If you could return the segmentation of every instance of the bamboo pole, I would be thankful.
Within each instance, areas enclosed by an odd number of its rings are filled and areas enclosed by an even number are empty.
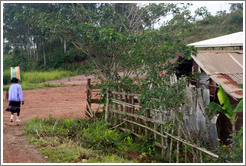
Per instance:
[[[185,143],[185,163],[187,163],[187,145]]]
[[[132,96],[130,96],[130,101],[132,105],[135,105],[134,101],[134,97]],[[134,131],[135,125],[133,124],[131,124],[131,129],[133,133]],[[135,114],[135,108],[133,108],[135,107],[131,108],[131,113],[134,114]],[[134,117],[131,117],[131,120],[134,121],[135,120]]]
[[[130,123],[132,123],[136,125],[138,125],[151,131],[161,136],[166,138],[168,136],[161,134],[161,133],[154,130],[144,125],[140,124],[136,122],[131,121],[126,119],[123,120],[126,121]]]
[[[123,113],[123,106],[124,105],[120,104],[120,111],[118,112]],[[120,101],[122,102],[123,101],[123,97],[121,93],[120,95]],[[121,88],[117,89],[119,90],[119,92],[123,90]]]
[[[169,156],[169,163],[171,163],[172,159],[172,151],[173,141],[173,137],[171,137],[170,147]],[[171,134],[172,136],[174,132],[174,127],[172,127]],[[173,125],[175,121],[173,119]]]
[[[164,131],[164,134],[166,134],[166,135],[160,134],[162,133],[157,132],[150,128],[147,129],[152,130],[150,131],[155,132],[161,136],[165,137],[165,139],[168,135],[169,136],[175,139],[176,140],[181,142],[192,147],[201,151],[213,157],[218,158],[219,158],[219,156],[205,149],[192,144],[182,139],[172,135],[173,134],[170,134]],[[130,122],[131,123],[133,123],[142,127],[147,128],[146,126],[143,125],[135,122],[130,121],[126,119],[123,120]]]
[[[106,103],[105,116],[105,121],[108,121],[108,116],[109,102],[109,90],[107,87],[107,94],[106,99]]]
[[[118,114],[116,113],[114,113],[114,125],[117,125],[118,123]],[[117,110],[118,112],[118,104],[116,103],[114,103],[114,110]],[[117,101],[118,95],[117,94],[113,94],[114,99],[116,99]]]
[[[154,130],[157,131],[157,125],[154,121]],[[156,120],[157,116],[157,112],[154,112],[154,120]],[[154,134],[154,140],[158,139],[157,138],[157,136],[155,132]]]
[[[179,148],[180,144],[180,143],[181,142],[177,141],[177,150],[176,159],[176,163],[179,163],[180,147]],[[178,137],[180,137],[180,124],[178,124]]]
[[[164,126],[165,125],[161,124],[161,134],[165,133],[164,132]],[[163,147],[164,145],[164,141],[165,141],[163,136],[162,138],[161,136],[161,143]],[[164,150],[166,150],[162,148],[162,152],[161,150],[162,156],[164,156]],[[166,147],[168,147],[168,144],[166,142]],[[166,140],[167,140],[167,139],[166,138]]]

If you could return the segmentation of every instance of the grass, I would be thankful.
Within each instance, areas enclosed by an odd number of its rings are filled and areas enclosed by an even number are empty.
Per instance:
[[[52,87],[57,87],[60,85],[56,85],[47,83],[44,82],[48,81],[62,78],[66,77],[70,78],[69,77],[75,74],[67,71],[50,71],[48,72],[21,72],[21,78],[20,85],[21,85],[23,90],[27,90],[43,88]],[[3,72],[3,85],[4,83],[3,89],[4,91],[8,89],[10,85],[10,71],[8,70]]]
[[[139,153],[140,157],[142,153],[150,157],[154,155],[149,153],[149,149],[145,149],[149,146],[142,140],[134,138],[130,133],[124,132],[120,132],[118,129],[110,130],[108,125],[104,121],[100,121],[92,122],[88,120],[81,120],[77,119],[73,120],[65,119],[55,119],[50,116],[49,118],[45,119],[41,119],[37,117],[25,123],[25,131],[29,137],[26,139],[39,148],[40,153],[46,156],[47,162],[58,163],[80,163],[85,162],[83,159],[86,159],[87,163],[133,163],[141,161],[137,158],[133,159],[126,156],[125,153],[130,152]]]

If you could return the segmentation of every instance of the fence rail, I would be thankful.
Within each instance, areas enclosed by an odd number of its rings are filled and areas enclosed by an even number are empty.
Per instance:
[[[109,116],[113,120],[112,124],[116,127],[125,131],[131,131],[135,136],[147,135],[153,133],[155,141],[154,142],[156,146],[162,149],[162,154],[170,161],[168,162],[173,162],[172,155],[173,152],[176,151],[176,158],[175,162],[179,162],[180,158],[183,158],[183,162],[202,162],[202,153],[206,153],[206,154],[215,158],[219,158],[219,156],[208,150],[201,147],[199,141],[192,142],[188,140],[182,138],[185,133],[181,130],[186,130],[182,124],[176,118],[171,118],[172,114],[175,117],[175,112],[170,109],[171,113],[166,111],[155,109],[151,110],[147,110],[143,113],[141,113],[142,106],[138,102],[137,98],[140,94],[129,93],[118,90],[111,92],[112,95],[111,102],[109,105]],[[167,127],[168,123],[170,125],[175,125],[176,129],[172,126]]]
[[[98,94],[100,94],[101,89],[100,85],[96,84],[92,84],[91,81],[91,79],[87,79],[86,94],[87,94],[86,107],[86,113],[85,115],[90,118],[95,118],[96,114],[96,113],[92,108],[92,104],[100,104],[101,102],[101,100],[97,98],[92,98],[95,97],[95,93]]]
[[[196,133],[191,133],[187,127],[185,120],[181,123],[176,114],[177,111],[171,110],[161,110],[157,109],[147,110],[143,111],[142,105],[141,101],[137,101],[140,94],[128,92],[126,92],[118,88],[118,89],[107,94],[107,100],[105,114],[105,120],[109,122],[113,126],[112,129],[116,128],[120,129],[124,131],[129,131],[133,134],[139,137],[144,136],[151,134],[154,138],[154,144],[161,149],[161,154],[170,162],[179,162],[190,163],[188,162],[198,163],[203,161],[203,153],[215,158],[219,158],[219,156],[208,150],[200,147],[200,140],[192,140],[197,137]],[[88,78],[87,91],[87,101],[86,110],[87,116],[93,118],[93,112],[91,108],[91,104],[100,102],[100,100],[91,98],[94,91],[98,92],[100,85],[92,85]],[[197,102],[199,97],[198,95],[196,100]]]

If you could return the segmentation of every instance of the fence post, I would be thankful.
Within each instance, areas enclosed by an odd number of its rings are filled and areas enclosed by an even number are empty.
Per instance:
[[[106,103],[105,116],[105,120],[107,121],[108,120],[108,116],[109,104],[109,90],[107,87],[107,90],[106,94],[107,92],[106,97]]]
[[[134,114],[135,110],[134,112],[135,109],[134,104],[135,106],[134,100],[134,96],[130,96],[129,99],[129,103],[130,103],[134,106],[130,109],[130,113]],[[134,124],[131,124],[131,131],[134,132]],[[134,121],[134,117],[130,117],[132,118],[129,120]]]
[[[89,106],[91,107],[91,79],[87,79],[87,98]]]
[[[148,120],[150,117],[150,111],[148,108],[145,112],[145,116]],[[145,135],[151,134],[149,133],[151,132],[147,129],[145,129]],[[145,122],[147,127],[150,127],[150,123],[151,122],[147,121]]]
[[[114,125],[117,125],[118,123],[118,113],[114,113]],[[116,103],[114,103],[114,110],[117,111],[118,111],[118,104]],[[115,94],[113,95],[114,99],[118,100],[118,94]],[[118,88],[117,87],[116,92],[118,92]]]

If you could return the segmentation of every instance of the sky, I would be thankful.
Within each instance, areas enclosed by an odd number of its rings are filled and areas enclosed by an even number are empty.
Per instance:
[[[221,1],[223,2],[211,2],[201,1],[199,2],[193,2],[192,1],[193,5],[190,9],[194,12],[197,8],[204,6],[207,7],[208,11],[213,15],[215,15],[217,11],[223,10],[221,11],[226,10],[228,14],[230,6],[229,2],[230,3],[236,3],[232,1],[225,2]]]
[[[217,11],[222,11],[226,10],[226,13],[229,13],[230,11],[230,3],[235,3],[237,2],[229,1],[198,1],[183,1],[183,3],[192,3],[193,5],[189,8],[192,14],[194,14],[195,10],[198,8],[203,7],[207,7],[208,12],[212,13],[210,14],[212,15],[216,15]],[[154,28],[158,29],[165,20],[170,20],[172,18],[170,14],[169,16],[162,20],[158,23],[154,25]],[[171,3],[173,2],[171,1],[167,1]],[[180,3],[182,2],[178,2],[176,3]]]

